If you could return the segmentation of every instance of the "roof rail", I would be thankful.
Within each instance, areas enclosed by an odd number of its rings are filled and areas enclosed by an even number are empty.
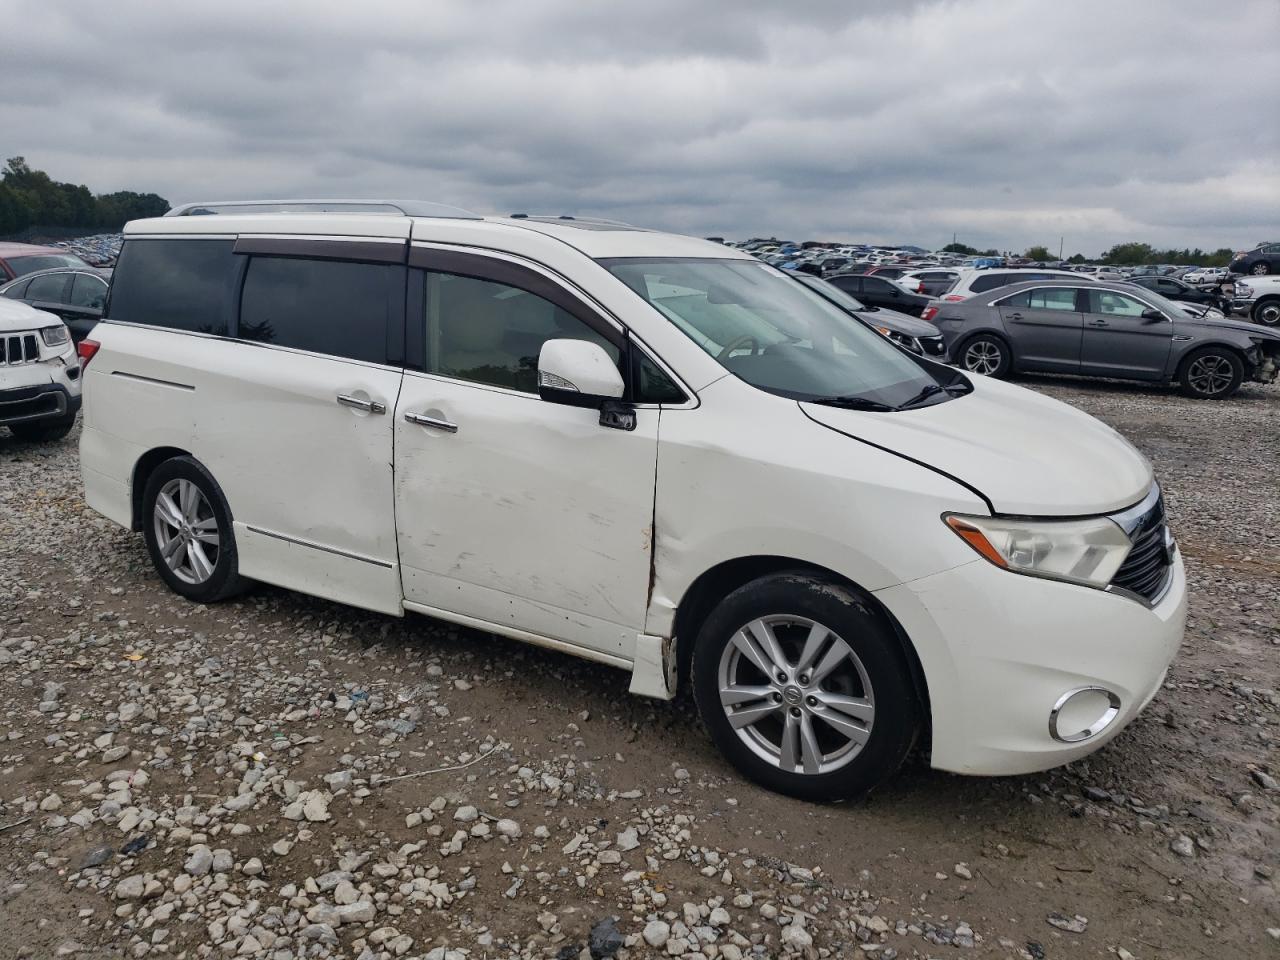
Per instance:
[[[405,216],[465,219],[483,219],[482,215],[457,207],[426,201],[407,201],[376,199],[284,199],[280,200],[241,200],[196,202],[179,205],[166,213],[166,217],[209,215],[223,213],[345,212],[350,213],[379,213]]]
[[[620,220],[573,215],[550,215],[519,213],[512,213],[510,219],[528,219],[543,222],[568,221],[599,225],[614,226],[631,228],[635,225]]]

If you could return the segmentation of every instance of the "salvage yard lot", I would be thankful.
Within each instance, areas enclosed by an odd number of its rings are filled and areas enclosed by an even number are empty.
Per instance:
[[[1019,778],[972,780],[930,771],[919,758],[865,804],[822,807],[774,796],[737,778],[703,734],[687,696],[669,704],[629,697],[625,673],[416,616],[398,621],[264,586],[216,608],[191,605],[170,594],[151,570],[141,539],[89,512],[81,499],[75,439],[39,447],[0,436],[0,957],[113,956],[438,957],[575,956],[593,939],[602,948],[615,927],[628,955],[779,956],[1274,957],[1280,929],[1280,756],[1280,387],[1249,384],[1230,402],[1197,403],[1160,388],[1046,379],[1021,381],[1111,423],[1155,462],[1192,589],[1187,639],[1163,689],[1142,717],[1099,753],[1066,769]]]

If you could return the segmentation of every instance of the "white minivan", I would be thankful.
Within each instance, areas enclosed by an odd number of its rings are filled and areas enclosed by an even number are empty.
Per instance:
[[[1009,775],[1052,767],[1088,754],[1113,737],[1154,697],[1184,633],[1185,575],[1150,464],[1115,431],[1071,407],[1015,386],[961,372],[899,348],[769,265],[719,244],[580,217],[487,217],[416,201],[197,204],[128,226],[103,321],[88,342],[81,458],[87,503],[107,517],[143,533],[160,578],[185,598],[212,603],[255,579],[392,615],[420,612],[629,670],[631,692],[668,699],[688,685],[713,740],[741,772],[772,789],[815,800],[856,797],[891,775],[917,742],[941,770]]]

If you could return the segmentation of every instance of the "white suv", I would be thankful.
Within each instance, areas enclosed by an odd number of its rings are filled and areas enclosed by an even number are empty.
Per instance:
[[[71,429],[81,402],[80,363],[68,329],[57,316],[6,298],[0,298],[0,427],[7,427],[19,440],[48,441],[62,439]]]
[[[1086,273],[1049,269],[1015,269],[1003,268],[981,269],[967,268],[959,270],[955,281],[945,293],[938,294],[937,298],[945,302],[960,302],[978,294],[1012,284],[1032,280],[1069,280],[1077,282],[1084,280],[1090,281],[1097,280],[1096,276]]]
[[[1066,405],[1008,384],[966,374],[900,349],[779,271],[719,244],[579,218],[486,218],[422,203],[328,203],[326,213],[300,202],[268,208],[208,204],[129,225],[87,378],[81,466],[89,505],[143,534],[160,577],[182,596],[210,603],[257,579],[393,615],[420,612],[607,663],[629,672],[632,692],[667,699],[687,683],[715,742],[743,773],[774,789],[815,800],[858,796],[889,775],[923,737],[935,767],[966,773],[1007,774],[1044,769],[1085,755],[1115,735],[1155,694],[1184,633],[1185,579],[1149,463],[1115,431]]]

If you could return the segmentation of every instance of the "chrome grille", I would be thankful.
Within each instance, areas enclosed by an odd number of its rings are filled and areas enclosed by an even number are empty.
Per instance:
[[[24,332],[11,334],[0,334],[0,364],[9,365],[14,365],[39,361],[39,348],[37,335],[33,332]]]
[[[1154,603],[1163,593],[1170,576],[1173,553],[1172,539],[1168,530],[1162,496],[1154,489],[1155,502],[1144,509],[1129,511],[1115,518],[1125,529],[1133,543],[1131,550],[1111,582],[1111,586],[1136,595],[1149,603]]]

